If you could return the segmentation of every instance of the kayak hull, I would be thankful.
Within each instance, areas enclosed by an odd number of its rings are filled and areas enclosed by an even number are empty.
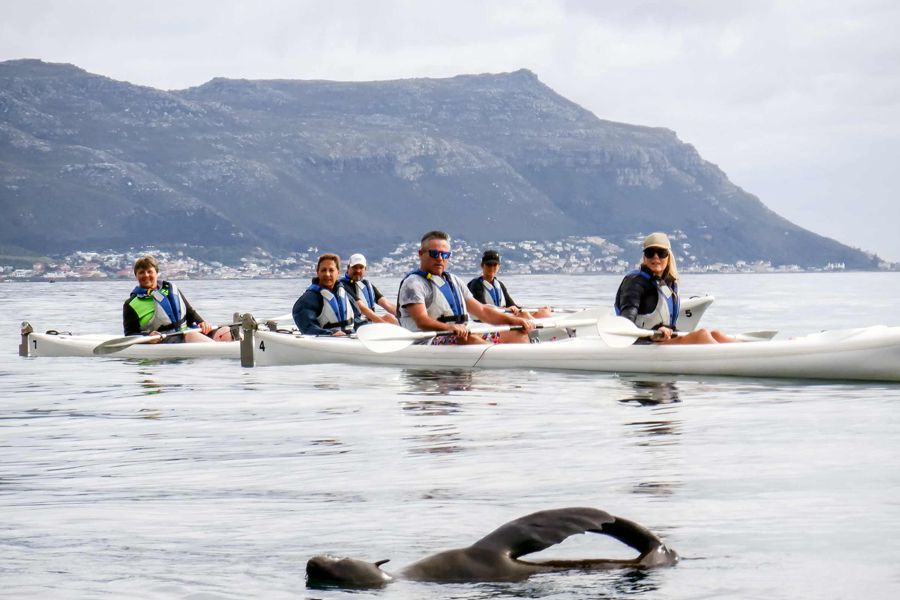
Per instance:
[[[31,357],[61,357],[94,356],[93,349],[102,342],[121,337],[117,335],[95,334],[41,333],[24,333],[20,350],[20,354]],[[240,358],[240,341],[232,342],[156,344],[138,344],[127,347],[117,352],[105,355],[109,358],[146,359],[221,358]]]
[[[396,352],[375,353],[357,339],[318,337],[260,331],[253,333],[253,362],[257,366],[339,363],[399,367],[566,370],[623,373],[642,373],[804,379],[883,381],[900,381],[900,327],[876,327],[829,331],[791,339],[731,344],[678,346],[670,345],[634,345],[623,348],[609,347],[598,337],[573,338],[536,344],[503,344],[484,346],[442,346],[412,345]]]

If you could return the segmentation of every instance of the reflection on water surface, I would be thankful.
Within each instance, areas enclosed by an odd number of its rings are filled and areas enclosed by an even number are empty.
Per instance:
[[[295,598],[304,596],[302,564],[311,555],[331,551],[404,565],[435,551],[465,545],[498,525],[536,509],[593,505],[641,523],[662,534],[683,556],[706,557],[663,570],[546,574],[521,583],[440,586],[402,582],[381,593],[316,592],[320,598],[548,598],[572,600],[631,597],[652,599],[731,598],[790,600],[797,598],[891,598],[899,596],[900,537],[885,534],[900,520],[900,444],[900,386],[550,372],[405,369],[335,365],[247,370],[227,360],[136,361],[109,359],[22,359],[15,354],[19,320],[41,316],[45,326],[72,328],[65,320],[79,314],[79,331],[119,331],[122,301],[131,289],[120,282],[60,284],[52,286],[0,285],[0,311],[12,318],[0,326],[8,351],[0,354],[0,447],[0,577],[10,598]],[[893,274],[835,274],[815,276],[686,276],[685,293],[712,292],[718,299],[705,318],[736,332],[781,327],[785,336],[828,327],[870,324],[900,313],[900,278]],[[235,308],[261,314],[283,314],[304,285],[296,281],[190,282],[189,295],[208,318],[229,319]],[[539,291],[567,289],[569,304],[610,303],[620,278],[509,277],[504,282],[531,304],[559,304]],[[865,308],[846,301],[861,289],[873,291]],[[234,307],[234,298],[270,304]],[[796,306],[798,289],[806,303]]]

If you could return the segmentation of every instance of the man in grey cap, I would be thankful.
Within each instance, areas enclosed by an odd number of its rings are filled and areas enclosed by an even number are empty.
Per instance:
[[[354,300],[363,316],[370,322],[380,322],[398,324],[395,305],[382,295],[378,289],[365,278],[367,263],[365,256],[359,253],[350,256],[345,274],[340,280],[348,294]],[[374,312],[376,304],[380,306],[388,313],[379,315]]]

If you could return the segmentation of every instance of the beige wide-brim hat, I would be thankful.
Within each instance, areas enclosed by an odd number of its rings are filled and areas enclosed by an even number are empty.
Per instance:
[[[655,232],[646,236],[643,242],[643,248],[645,249],[653,247],[663,248],[671,251],[672,249],[670,241],[667,235],[661,232]]]

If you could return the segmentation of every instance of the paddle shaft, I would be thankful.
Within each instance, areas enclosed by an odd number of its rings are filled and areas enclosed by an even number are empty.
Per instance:
[[[557,322],[551,323],[534,323],[534,329],[544,329],[567,328],[582,327],[596,323],[596,319],[561,319]],[[478,335],[490,333],[499,333],[507,331],[513,331],[526,329],[524,325],[493,325],[477,324],[470,329],[470,335]],[[457,332],[451,331],[433,331],[429,332],[410,332],[424,334],[417,339],[429,339],[434,337],[438,337],[454,335]],[[399,337],[395,339],[406,339]]]
[[[355,335],[366,347],[375,352],[379,353],[396,351],[404,348],[417,341],[432,339],[436,337],[454,335],[454,331],[410,331],[396,325],[381,323],[367,324],[360,328]],[[535,329],[589,326],[597,324],[597,317],[591,316],[594,312],[582,311],[587,314],[577,315],[582,318],[564,317],[556,319],[548,318],[534,324]],[[486,333],[490,333],[525,329],[524,325],[500,325],[476,324],[469,330],[473,334],[478,335]]]
[[[93,349],[93,354],[98,355],[102,355],[114,353],[134,345],[149,343],[160,342],[166,338],[181,335],[195,331],[201,331],[198,329],[188,329],[185,330],[167,333],[159,333],[158,335],[136,336],[129,336],[108,340],[100,344]]]

